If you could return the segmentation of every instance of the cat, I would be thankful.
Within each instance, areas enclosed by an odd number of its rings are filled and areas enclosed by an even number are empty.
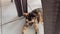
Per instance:
[[[30,26],[32,26],[32,24],[35,30],[35,34],[39,33],[38,32],[38,27],[35,21],[36,21],[36,19],[38,24],[42,22],[43,21],[42,16],[42,10],[41,12],[40,8],[36,8],[38,9],[32,10],[32,12],[28,13],[23,13],[23,15],[24,15],[26,19],[25,18],[26,22],[24,25],[22,30],[22,34],[24,34],[24,32],[25,32],[27,27]]]

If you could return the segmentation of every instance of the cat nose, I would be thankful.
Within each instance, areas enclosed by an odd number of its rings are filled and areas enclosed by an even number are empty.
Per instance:
[[[31,22],[34,22],[34,20],[33,18]]]

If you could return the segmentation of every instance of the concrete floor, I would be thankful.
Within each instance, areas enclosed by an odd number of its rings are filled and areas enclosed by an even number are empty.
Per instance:
[[[10,21],[15,20],[15,17],[17,17],[17,13],[16,8],[14,3],[10,3],[10,5],[4,6],[2,8],[2,24],[6,23]]]
[[[1,24],[1,7],[0,9],[0,26]]]
[[[9,3],[7,3],[7,4],[5,3],[6,5],[5,6],[2,6],[2,23],[3,25],[2,25],[2,34],[21,34],[21,31],[22,31],[22,26],[24,25],[25,22],[25,18],[19,17],[17,16],[17,11],[14,3],[11,3],[9,2]],[[31,12],[33,9],[36,9],[36,8],[42,8],[42,6],[41,3],[40,3],[41,1],[40,0],[32,0],[32,1],[28,0],[28,4],[31,6],[31,9],[30,9],[30,7],[28,7],[28,11]],[[30,28],[31,27],[27,28],[27,30],[25,34],[34,34],[34,29],[32,27]],[[44,34],[43,22],[42,24],[38,24],[39,25],[39,31],[40,33],[39,34]],[[0,26],[0,31],[1,31],[1,26]],[[1,16],[0,16],[0,19],[1,19]],[[3,5],[4,5],[4,2]],[[8,24],[8,23],[10,23]],[[37,2],[36,2],[37,1]],[[32,2],[33,2],[33,3]],[[32,10],[31,10],[32,9]],[[1,12],[1,11],[0,12]],[[22,19],[21,18],[22,18]],[[1,22],[1,21],[0,22]],[[1,25],[1,24],[0,24]],[[0,33],[1,33],[1,32]]]

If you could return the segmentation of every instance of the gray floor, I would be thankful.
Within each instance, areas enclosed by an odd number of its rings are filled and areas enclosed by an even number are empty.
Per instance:
[[[2,9],[2,24],[6,23],[10,21],[15,20],[16,16],[17,18],[17,13],[14,3],[9,3],[11,4],[7,6],[3,6]]]
[[[18,20],[6,25],[3,25],[3,30],[2,28],[3,34],[21,34],[23,25],[24,25],[25,21],[25,19],[20,19],[22,20]],[[25,34],[34,34],[34,29],[32,27],[28,27]],[[39,29],[39,34],[43,34],[44,33],[43,30],[43,24],[38,24],[39,26],[38,25]]]
[[[0,8],[0,26],[1,24],[1,6]]]
[[[2,30],[3,32],[2,32],[3,34],[21,34],[21,31],[22,31],[22,27],[24,24],[25,23],[25,18],[19,17],[17,16],[17,11],[14,3],[10,3],[11,2],[7,3],[7,5],[4,6],[2,6],[2,25],[4,25],[2,26]],[[33,9],[36,9],[36,8],[42,8],[42,5],[41,5],[40,0],[32,0],[32,1],[28,0],[28,3],[31,6],[31,9],[30,9],[30,7],[28,6],[28,10],[30,13]],[[31,28],[29,27],[29,28],[27,28],[27,30],[25,34],[34,34],[34,29],[32,27]],[[42,24],[38,24],[39,25],[38,27],[39,27],[39,32],[41,32],[39,34],[44,34],[43,22]],[[0,24],[0,31],[1,31],[1,24]],[[36,1],[38,1],[37,3]],[[33,1],[34,1],[34,2]],[[33,2],[33,3],[32,2]],[[4,4],[4,3],[3,4]],[[32,9],[32,10],[31,9]],[[1,11],[0,11],[1,12]],[[1,16],[0,17],[1,17]],[[0,18],[1,19],[1,18]],[[21,18],[22,18],[22,19]],[[0,22],[1,22],[1,21]],[[9,24],[8,23],[9,23]],[[0,33],[1,33],[1,32]]]
[[[1,24],[1,6],[0,8],[0,26]],[[0,34],[1,34],[1,25],[0,27]]]

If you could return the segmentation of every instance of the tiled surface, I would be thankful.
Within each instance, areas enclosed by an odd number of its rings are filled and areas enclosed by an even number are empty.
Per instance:
[[[0,26],[1,24],[1,0],[0,1]],[[0,34],[1,34],[1,25],[0,27]]]
[[[37,8],[42,8],[42,3],[41,3],[41,0],[27,0],[28,3],[28,6],[29,8],[28,8],[28,11],[32,12],[31,11]],[[30,7],[29,6],[30,6]],[[31,10],[32,9],[32,10]]]
[[[1,6],[0,8],[0,26],[1,24]]]
[[[41,0],[27,0],[28,4],[30,5],[32,9],[41,8],[42,8],[42,5]]]
[[[2,6],[6,6],[10,4],[11,2],[11,0],[1,0]]]
[[[13,20],[17,17],[17,12],[14,4],[12,2],[10,5],[2,7],[2,23],[6,23]]]
[[[0,34],[1,34],[1,26],[0,27]],[[0,24],[1,25],[1,21]]]
[[[18,20],[9,24],[5,25],[3,25],[3,34],[21,34],[23,25],[24,25],[25,21],[25,19],[20,19],[22,20]],[[28,27],[25,34],[34,34],[34,29],[32,27]],[[44,33],[43,30],[43,24],[39,24],[39,29],[40,33],[38,34],[43,34]]]
[[[9,24],[5,25],[3,25],[3,34],[21,34],[22,25],[24,24],[23,20],[24,22],[24,19],[21,20],[18,20]]]
[[[0,27],[0,34],[1,34],[1,25]]]
[[[1,24],[1,0],[0,1],[0,26]]]

